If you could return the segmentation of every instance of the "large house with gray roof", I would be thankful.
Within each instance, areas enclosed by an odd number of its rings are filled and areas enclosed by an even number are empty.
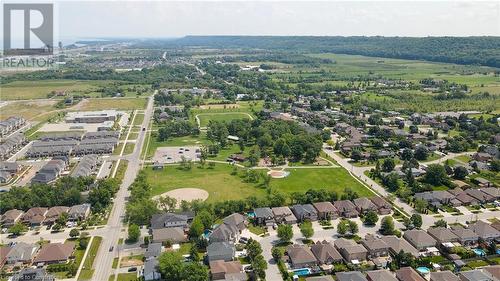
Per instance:
[[[307,220],[311,221],[315,221],[319,218],[318,217],[317,211],[312,204],[299,204],[292,206],[292,211],[299,222],[301,222]]]

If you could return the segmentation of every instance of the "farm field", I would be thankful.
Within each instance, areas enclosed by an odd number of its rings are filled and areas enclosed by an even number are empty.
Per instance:
[[[209,194],[208,202],[236,199],[243,199],[249,196],[261,196],[265,195],[265,190],[260,183],[248,183],[243,181],[243,171],[241,168],[238,175],[231,175],[232,166],[225,164],[216,164],[213,169],[209,169],[207,164],[204,168],[199,168],[196,163],[190,171],[180,170],[178,166],[165,166],[163,170],[154,170],[150,167],[146,168],[145,170],[148,181],[153,187],[152,195],[158,195],[171,190],[179,188],[198,188],[206,190]],[[350,188],[361,196],[374,196],[371,192],[349,175],[348,172],[341,168],[334,168],[330,169],[320,168],[294,169],[288,169],[291,173],[287,178],[281,179],[271,179],[270,186],[273,190],[278,190],[289,194],[293,192],[304,192],[311,188],[314,189],[319,189],[323,188],[329,190],[336,191],[339,195],[343,193],[346,187]],[[257,170],[262,174],[268,170]]]
[[[4,119],[10,116],[21,116],[28,120],[40,120],[50,112],[50,111],[55,110],[54,106],[56,103],[56,101],[18,101],[12,102],[4,106],[0,107],[0,119]]]
[[[47,98],[47,95],[54,91],[61,91],[65,90],[69,93],[82,94],[91,92],[97,90],[99,86],[103,86],[110,83],[112,81],[91,81],[69,80],[42,80],[40,81],[16,81],[1,85],[2,89],[0,97],[0,100],[36,99],[42,99]]]
[[[253,117],[247,113],[237,112],[228,112],[226,113],[202,113],[195,115],[199,118],[201,127],[206,127],[208,124],[210,120],[217,121],[229,121],[239,119],[245,119],[243,120],[253,119]]]

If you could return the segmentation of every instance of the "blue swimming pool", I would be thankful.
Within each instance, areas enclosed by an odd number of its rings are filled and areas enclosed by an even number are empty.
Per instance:
[[[255,212],[248,212],[247,215],[249,218],[255,218]]]
[[[205,230],[202,236],[206,239],[208,239],[212,232],[209,230]]]
[[[486,254],[487,253],[483,250],[479,248],[474,248],[476,249],[472,249],[477,256],[485,256]]]
[[[426,267],[418,267],[416,270],[421,273],[423,274],[427,274],[430,273],[430,269]]]
[[[311,272],[311,270],[307,268],[300,268],[302,269],[293,270],[293,273],[298,276],[305,276],[310,274]]]

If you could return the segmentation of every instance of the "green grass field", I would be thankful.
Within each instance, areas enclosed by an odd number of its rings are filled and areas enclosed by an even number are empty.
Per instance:
[[[200,126],[205,128],[208,124],[210,120],[217,121],[228,121],[238,119],[242,119],[246,120],[251,119],[251,118],[248,113],[236,112],[229,112],[225,113],[205,113],[197,114],[198,117],[200,121]]]
[[[43,80],[41,81],[15,81],[2,85],[2,92],[0,98],[2,100],[32,99],[41,99],[46,98],[53,91],[66,91],[67,93],[80,94],[89,93],[98,89],[99,86],[104,86],[110,83],[112,81],[90,81],[68,80]]]
[[[102,240],[102,237],[96,236],[95,236],[92,241],[89,251],[86,258],[83,262],[83,267],[78,277],[78,280],[89,280],[91,279],[94,272],[93,265],[93,264]]]
[[[18,102],[14,102],[1,107],[0,110],[0,119],[2,120],[10,116],[21,116],[28,120],[40,120],[48,116],[50,111],[55,110],[55,107],[56,101],[20,101]]]
[[[138,126],[142,125],[142,123],[144,119],[145,115],[141,113],[137,113],[139,114],[136,114],[133,125],[138,125]]]
[[[200,188],[209,192],[208,202],[235,199],[244,199],[251,195],[262,196],[266,193],[261,183],[248,183],[244,182],[242,176],[244,172],[240,169],[238,175],[231,175],[232,166],[224,164],[216,164],[213,169],[209,169],[207,164],[205,168],[199,168],[197,164],[189,171],[179,169],[178,166],[167,166],[162,170],[156,171],[149,167],[145,169],[148,181],[153,187],[153,195],[157,195],[178,188]],[[347,186],[355,191],[361,196],[374,196],[371,192],[349,175],[348,172],[341,168],[326,169],[318,168],[309,168],[307,169],[288,169],[292,173],[287,178],[281,179],[272,179],[270,185],[274,190],[278,190],[285,193],[300,192],[304,192],[310,189],[323,189],[332,190],[342,194]],[[259,170],[259,173],[264,173],[266,170]]]
[[[79,111],[91,111],[104,110],[111,109],[122,110],[145,109],[147,101],[145,98],[95,98],[93,99],[87,99],[80,102],[76,107],[70,108],[70,112],[76,109]]]

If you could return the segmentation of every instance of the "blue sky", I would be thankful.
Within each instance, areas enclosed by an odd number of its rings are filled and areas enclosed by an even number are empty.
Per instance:
[[[286,1],[271,2],[267,1],[220,1],[216,2],[202,1],[193,2],[181,1],[60,1],[57,5],[57,22],[59,38],[138,37],[179,37],[187,35],[361,35],[372,36],[376,35],[387,36],[468,36],[489,35],[500,36],[500,1],[491,2],[485,1],[354,1],[350,2],[330,1],[317,2],[307,1],[290,2]]]

